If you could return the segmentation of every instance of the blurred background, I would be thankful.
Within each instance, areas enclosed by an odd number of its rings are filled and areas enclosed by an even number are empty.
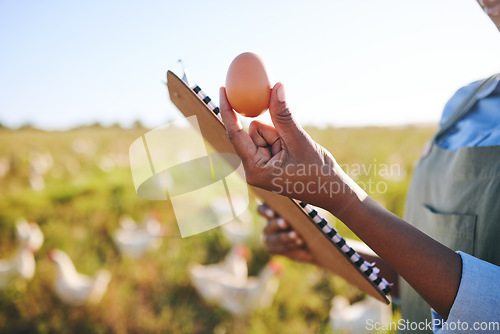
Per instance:
[[[345,297],[350,303],[367,301],[363,294],[343,280],[313,266],[271,257],[259,239],[265,221],[255,214],[257,199],[252,197],[249,211],[230,227],[218,228],[182,240],[169,202],[141,200],[135,193],[127,155],[130,144],[150,129],[183,117],[168,98],[164,82],[167,69],[182,75],[181,59],[196,82],[215,100],[231,60],[241,52],[252,51],[263,57],[273,82],[283,81],[295,116],[315,140],[332,152],[337,160],[379,203],[402,217],[405,197],[413,167],[422,147],[436,129],[444,104],[459,87],[499,71],[500,47],[498,32],[474,0],[447,0],[406,3],[394,0],[366,1],[255,1],[243,4],[227,1],[200,2],[152,1],[145,3],[126,1],[73,3],[0,0],[0,332],[10,333],[280,333],[336,333],[329,322],[334,297]],[[210,285],[214,278],[243,280],[239,289]],[[338,221],[326,215],[344,237],[357,238]],[[223,295],[236,296],[233,300],[223,299]],[[383,172],[386,165],[396,173]],[[217,211],[216,198],[212,210]]]

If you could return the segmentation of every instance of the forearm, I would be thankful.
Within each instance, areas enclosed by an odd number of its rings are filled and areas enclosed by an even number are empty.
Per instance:
[[[460,256],[448,248],[426,235],[403,220],[381,207],[369,197],[362,199],[349,195],[344,199],[350,209],[341,208],[338,198],[329,210],[341,220],[379,255],[385,262],[402,276],[442,317],[446,319],[457,293],[461,276],[461,261]]]

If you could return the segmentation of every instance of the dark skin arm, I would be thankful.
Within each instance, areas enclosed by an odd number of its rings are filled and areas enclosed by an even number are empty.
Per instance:
[[[445,320],[446,320],[457,293],[461,276],[461,259],[458,254],[441,244],[383,208],[369,197],[364,201],[357,204],[357,210],[347,212],[339,218],[377,253],[386,263],[397,271]]]
[[[250,134],[243,130],[237,122],[237,118],[227,99],[224,87],[220,92],[220,100],[221,114],[230,139],[237,153],[241,157],[248,183],[252,185],[280,193],[324,208],[341,220],[391,267],[395,270],[418,292],[436,312],[446,319],[456,296],[461,278],[461,257],[449,249],[383,208],[374,201],[354,182],[344,173],[329,152],[313,141],[308,135],[295,121],[286,103],[283,84],[279,83],[272,89],[270,101],[270,112],[274,127],[253,122],[250,128]],[[302,183],[306,185],[310,182],[320,184],[325,182],[336,187],[327,188],[324,192],[296,192],[293,187],[286,187],[286,184]],[[322,173],[314,172],[303,175],[296,172],[303,165],[317,167],[313,171],[322,171]],[[324,171],[330,171],[325,176]],[[337,189],[332,194],[331,189]]]

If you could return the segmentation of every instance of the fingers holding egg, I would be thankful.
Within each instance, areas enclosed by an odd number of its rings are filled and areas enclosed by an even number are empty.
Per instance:
[[[279,135],[275,128],[267,124],[255,120],[250,124],[249,129],[249,134],[255,143],[259,147],[272,147],[276,142],[280,140]]]

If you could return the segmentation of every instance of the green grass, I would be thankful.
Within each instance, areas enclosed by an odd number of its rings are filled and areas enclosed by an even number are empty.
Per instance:
[[[127,157],[130,144],[148,130],[143,128],[130,129],[87,127],[64,132],[46,132],[30,129],[14,130],[0,129],[0,157],[8,158],[11,163],[10,172],[0,180],[0,259],[12,255],[15,245],[14,221],[20,216],[37,221],[45,235],[45,243],[36,256],[37,265],[34,279],[28,282],[17,282],[13,287],[0,292],[0,332],[17,333],[233,333],[331,333],[327,322],[332,295],[341,294],[353,300],[362,298],[362,294],[341,279],[312,266],[284,260],[285,269],[281,277],[279,289],[271,308],[259,311],[246,319],[235,319],[227,311],[202,301],[190,283],[187,268],[192,263],[215,263],[224,257],[230,246],[218,229],[181,240],[169,202],[143,200],[136,196],[128,164],[120,161]],[[398,178],[385,178],[372,168],[367,175],[355,175],[359,182],[385,183],[388,191],[369,194],[398,216],[404,213],[404,200],[414,164],[425,141],[430,138],[435,129],[422,127],[401,128],[307,129],[314,139],[331,151],[339,163],[347,166],[397,164],[402,172]],[[107,268],[113,275],[107,293],[99,305],[80,307],[67,307],[53,295],[51,286],[56,271],[46,255],[50,248],[62,249],[74,259],[77,270],[92,275],[98,268]],[[138,260],[121,257],[110,235],[119,227],[119,216],[127,214],[140,221],[151,210],[157,211],[167,233],[161,247]],[[44,176],[45,188],[37,192],[29,186],[30,159],[37,153],[52,155],[53,165]],[[249,264],[250,274],[256,274],[270,257],[259,239],[264,220],[254,214],[255,234],[248,243],[253,255]],[[75,153],[73,146],[78,139],[88,140],[94,147],[86,153]],[[337,228],[347,237],[356,237],[338,221]],[[115,167],[109,166],[110,159],[119,162]],[[252,199],[251,210],[255,212],[256,203]]]

